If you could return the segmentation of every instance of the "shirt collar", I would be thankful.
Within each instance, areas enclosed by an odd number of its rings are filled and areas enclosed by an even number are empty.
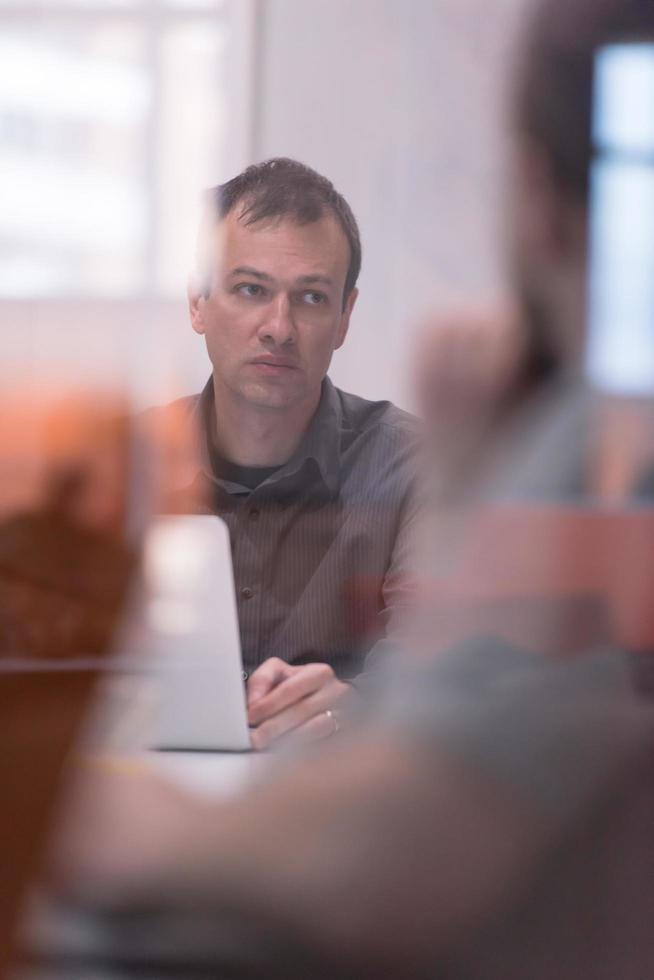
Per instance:
[[[270,478],[271,482],[277,483],[300,472],[308,460],[313,460],[317,466],[323,484],[330,497],[335,497],[339,489],[341,434],[343,420],[342,409],[337,391],[329,379],[324,377],[319,404],[298,448],[289,460]],[[215,484],[216,480],[211,463],[211,430],[214,402],[213,379],[210,377],[196,403],[193,413],[202,436],[201,442],[202,470]]]

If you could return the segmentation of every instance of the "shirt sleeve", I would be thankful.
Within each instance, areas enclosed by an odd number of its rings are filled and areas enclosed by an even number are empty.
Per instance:
[[[399,516],[398,527],[390,560],[382,585],[382,609],[380,615],[383,636],[374,644],[366,655],[362,672],[350,681],[360,694],[367,699],[373,697],[386,672],[391,669],[397,658],[404,655],[416,626],[420,592],[419,545],[429,509],[425,496],[419,489],[420,481],[416,479],[410,483]]]

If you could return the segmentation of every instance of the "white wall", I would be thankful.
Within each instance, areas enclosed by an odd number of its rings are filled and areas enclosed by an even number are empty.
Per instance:
[[[348,341],[333,363],[332,377],[345,388],[372,397],[389,397],[403,405],[412,405],[406,370],[412,328],[423,311],[451,295],[479,298],[502,287],[501,220],[501,170],[506,151],[505,106],[517,19],[530,0],[343,0],[261,0],[254,159],[283,155],[296,157],[328,175],[349,200],[361,224],[364,249],[361,295]]]
[[[135,407],[144,408],[199,389],[210,373],[202,339],[192,332],[184,303],[161,300],[56,299],[48,300],[1,301],[0,306],[0,391],[15,384],[21,387],[30,384],[43,388],[64,383],[90,388],[120,386],[131,395]]]

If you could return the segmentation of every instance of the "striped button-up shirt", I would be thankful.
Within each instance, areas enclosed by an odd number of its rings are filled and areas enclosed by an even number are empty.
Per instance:
[[[200,432],[205,461],[200,479],[207,509],[223,518],[230,530],[244,669],[248,674],[272,655],[294,664],[325,662],[342,678],[350,678],[361,672],[367,652],[391,627],[391,620],[410,602],[412,537],[421,513],[415,490],[420,425],[413,417],[385,401],[373,402],[342,392],[325,379],[319,406],[300,446],[291,459],[253,489],[227,478],[217,462],[210,434],[214,404],[212,379],[201,394],[187,400]]]

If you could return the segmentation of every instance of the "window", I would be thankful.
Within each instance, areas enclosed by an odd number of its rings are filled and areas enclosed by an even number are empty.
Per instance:
[[[252,4],[245,0],[51,0],[39,4],[22,0],[0,0],[0,256],[0,297],[4,299],[180,297],[192,257],[200,190],[240,169],[248,161]]]

